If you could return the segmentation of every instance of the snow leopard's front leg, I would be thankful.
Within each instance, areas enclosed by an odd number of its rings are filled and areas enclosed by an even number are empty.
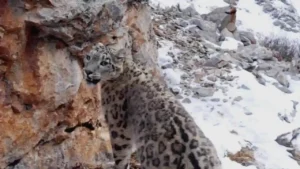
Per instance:
[[[131,126],[128,122],[128,116],[127,112],[122,110],[118,109],[119,105],[114,105],[111,110],[106,112],[106,119],[108,123],[110,132],[112,149],[113,149],[113,153],[115,162],[115,168],[118,169],[129,169],[129,163],[131,156],[133,144],[131,128],[130,126]]]
[[[115,162],[115,169],[129,169],[129,164],[131,156],[132,150],[132,141],[129,134],[129,131],[124,130],[123,128],[114,127],[110,129],[111,137],[111,144],[113,149],[113,153]]]

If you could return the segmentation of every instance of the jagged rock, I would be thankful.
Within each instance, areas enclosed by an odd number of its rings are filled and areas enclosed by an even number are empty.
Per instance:
[[[277,137],[275,141],[279,144],[283,146],[292,148],[291,139],[292,141],[293,135],[291,132],[287,132],[289,133],[285,133]]]
[[[227,6],[228,7],[222,7],[214,9],[213,11],[207,14],[205,14],[201,15],[203,19],[210,21],[217,24],[218,25],[220,24],[222,20],[226,17],[227,14],[224,12],[230,11],[231,7]]]
[[[153,69],[154,74],[158,76],[159,76],[159,73],[157,65],[156,67],[157,56],[158,58],[158,53],[156,44],[157,44],[152,26],[151,17],[151,10],[149,6],[144,4],[140,4],[137,6],[131,6],[129,10],[128,8],[125,18],[126,18],[126,24],[129,28],[129,35],[131,36],[132,42],[132,51],[131,49],[133,59],[134,61],[146,66],[149,68]]]
[[[255,38],[253,34],[250,32],[243,31],[239,31],[239,37],[241,41],[244,45],[245,46],[252,45],[250,44],[255,44],[257,43]]]
[[[200,38],[201,37],[208,40],[208,41],[215,42],[217,41],[217,36],[216,32],[210,31],[204,31],[198,28],[200,27],[197,26],[192,26],[190,27],[186,30],[184,31],[187,33],[192,37]]]
[[[196,17],[194,16],[199,15],[199,13],[198,13],[193,5],[190,6],[182,10],[181,11],[183,15],[183,16]]]
[[[121,22],[123,18],[126,8],[118,1],[90,1],[86,2],[81,0],[72,0],[68,1],[49,1],[53,3],[56,8],[42,8],[37,11],[32,11],[28,12],[27,16],[26,21],[31,23],[38,27],[42,30],[44,35],[51,35],[56,37],[68,43],[77,42],[83,42],[94,39],[101,36],[106,34],[120,27]]]
[[[259,60],[257,59],[266,60],[273,60],[273,52],[268,49],[264,47],[257,45],[252,44],[252,45],[241,47],[237,52],[241,55],[245,57],[249,58],[253,60]]]
[[[191,25],[195,25],[199,28],[204,31],[207,31],[215,33],[217,29],[217,25],[215,23],[208,21],[206,21],[201,18],[193,18],[189,20],[189,24]]]
[[[300,166],[300,147],[299,143],[300,135],[300,128],[299,128],[297,129],[296,129],[291,132],[285,133],[277,137],[275,141],[280,145],[287,147],[292,148],[292,150],[287,151],[290,152],[295,160],[297,161]]]
[[[1,26],[0,31],[3,35],[0,42],[0,129],[0,168],[16,168],[20,169],[49,167],[70,169],[75,168],[111,168],[113,164],[109,134],[100,106],[100,86],[89,88],[82,79],[82,54],[94,43],[113,44],[124,47],[131,52],[135,60],[147,62],[148,67],[155,65],[157,53],[156,48],[156,43],[152,29],[152,24],[148,5],[137,3],[133,6],[113,0],[97,1],[70,0],[26,1],[20,0],[16,1],[2,0],[1,4],[0,13]]]

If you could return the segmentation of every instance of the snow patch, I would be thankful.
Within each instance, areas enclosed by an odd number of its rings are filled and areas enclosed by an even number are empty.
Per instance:
[[[300,16],[300,1],[298,0],[289,0],[294,7],[297,11]]]
[[[232,38],[228,37],[227,38],[226,36],[225,41],[223,41],[221,45],[221,49],[235,50],[235,51],[237,50],[239,45],[243,45],[242,46],[244,45],[240,42]]]
[[[228,84],[222,84],[222,82],[218,82],[219,86],[227,87],[228,91],[225,96],[221,91],[215,93],[211,98],[229,99],[228,103],[218,102],[212,102],[208,99],[204,104],[199,100],[191,98],[193,104],[183,104],[186,108],[195,119],[198,125],[213,142],[217,149],[220,157],[228,152],[235,153],[250,142],[257,147],[256,155],[258,161],[265,165],[267,169],[277,169],[281,168],[290,169],[299,169],[299,165],[294,160],[290,158],[286,149],[275,142],[276,137],[284,133],[289,132],[300,126],[300,118],[299,114],[294,121],[290,124],[283,121],[278,117],[278,113],[283,112],[289,113],[293,111],[293,105],[292,100],[300,101],[300,96],[296,93],[300,92],[300,85],[298,81],[294,81],[290,79],[291,87],[294,91],[294,94],[285,94],[271,84],[276,80],[265,76],[267,82],[265,86],[258,83],[254,76],[250,73],[244,70],[234,70],[230,75],[239,77]],[[242,100],[238,102],[232,100],[238,96],[242,96]],[[248,86],[249,90],[237,88],[242,85]],[[246,112],[251,112],[251,115],[247,115]],[[233,129],[237,134],[232,134]],[[224,167],[226,166],[228,162],[225,162]]]

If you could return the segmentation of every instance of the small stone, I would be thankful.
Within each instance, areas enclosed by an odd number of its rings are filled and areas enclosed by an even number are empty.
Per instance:
[[[238,96],[234,98],[233,101],[239,102],[240,101],[243,99],[241,96]]]
[[[191,103],[191,100],[189,98],[184,98],[186,99],[183,99],[182,103],[189,103],[187,104]]]
[[[219,102],[221,100],[218,98],[212,98],[211,101],[214,102]]]
[[[179,99],[184,99],[182,98],[184,97],[179,94],[175,96],[175,98],[181,100]]]
[[[203,66],[209,67],[213,67],[217,68],[220,61],[220,58],[217,57],[214,57],[210,58],[210,59],[206,61],[206,64],[205,62]]]
[[[190,96],[193,92],[190,90],[185,90],[184,93],[185,96]]]
[[[239,87],[246,90],[250,90],[250,88],[243,84],[244,85],[242,85]]]
[[[254,113],[250,112],[245,112],[245,115],[252,115]]]
[[[202,85],[200,86],[205,87],[215,87],[215,84],[210,82],[204,82],[200,84]]]
[[[230,75],[226,76],[220,75],[222,76],[217,76],[221,79],[227,81],[232,81],[237,78],[236,76],[232,76]]]
[[[266,83],[266,80],[257,72],[253,72],[253,74],[256,78],[258,82],[259,83],[263,85],[267,84]]]
[[[207,77],[207,80],[214,82],[218,81],[217,80],[217,77],[213,75],[211,75]]]
[[[257,80],[260,84],[265,85],[266,84],[266,80],[264,78],[260,77],[261,78],[257,78]]]
[[[227,99],[223,99],[223,102],[226,103],[229,101]]]
[[[194,89],[194,96],[192,97],[206,97],[213,96],[213,95],[215,91],[215,90],[214,88],[204,87],[200,87],[196,89]]]
[[[273,67],[269,64],[264,62],[259,64],[258,63],[257,70],[265,70],[263,71],[267,70],[271,70],[272,68]]]
[[[294,110],[298,109],[296,108],[299,103],[300,102],[292,100],[293,104],[293,109],[296,109]]]
[[[180,88],[176,87],[172,87],[171,89],[170,87],[171,92],[175,95],[178,95],[180,92],[181,91]]]
[[[166,54],[169,56],[173,58],[175,57],[174,53],[170,51]]]
[[[180,20],[178,23],[178,25],[180,25],[182,27],[186,27],[190,24],[188,22],[184,20]]]
[[[217,67],[218,65],[218,68],[221,68],[229,66],[229,62],[222,60],[218,63]]]
[[[231,130],[230,133],[237,135],[238,135],[238,132],[234,130]]]
[[[273,83],[274,87],[275,86],[280,90],[285,93],[290,94],[293,92],[287,88],[283,86],[281,86],[277,83]]]
[[[286,75],[281,72],[278,72],[277,76],[276,74],[276,79],[279,83],[285,87],[289,87],[289,81],[287,79]]]
[[[195,81],[196,83],[200,83],[205,75],[206,75],[204,71],[198,71],[194,73]]]
[[[181,79],[184,80],[188,79],[189,75],[185,73],[186,74],[182,74],[181,77]]]
[[[172,68],[172,64],[166,64],[162,66],[161,65],[161,69],[167,69]]]

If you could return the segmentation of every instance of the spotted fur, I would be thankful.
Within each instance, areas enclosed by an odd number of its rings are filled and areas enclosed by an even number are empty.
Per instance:
[[[97,45],[85,56],[84,63],[85,78],[88,83],[96,84],[100,81],[102,89],[102,106],[110,129],[111,139],[115,161],[116,169],[124,169],[129,167],[129,161],[134,147],[137,152],[138,161],[141,163],[143,169],[221,169],[221,164],[214,146],[195,123],[193,119],[176,99],[166,86],[145,69],[127,60],[119,53],[110,51],[109,47],[101,45]]]

